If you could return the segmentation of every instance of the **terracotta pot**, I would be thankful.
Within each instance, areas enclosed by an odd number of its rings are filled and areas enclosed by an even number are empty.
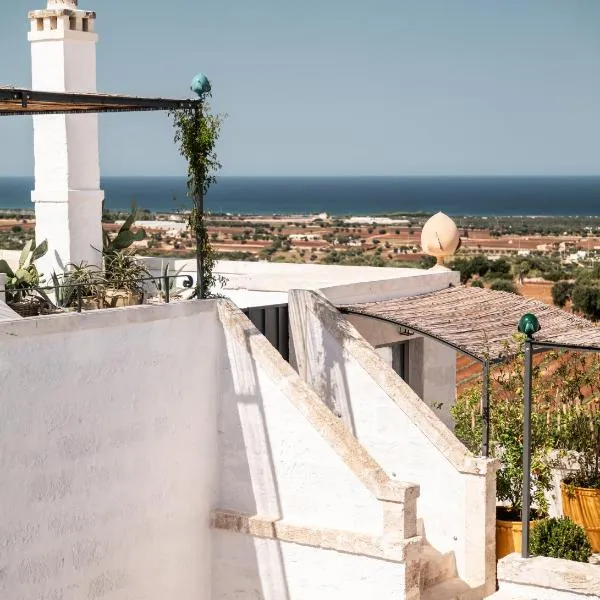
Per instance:
[[[600,552],[600,490],[598,489],[576,487],[561,482],[561,491],[563,511],[564,515],[584,528],[592,548],[593,552]]]
[[[111,308],[131,306],[141,304],[143,301],[143,294],[137,294],[128,290],[115,289],[113,290],[107,290],[105,294],[106,303],[106,307]]]
[[[516,552],[519,553],[522,551],[522,522],[519,520],[509,520],[499,519],[497,510],[496,531],[496,555],[498,560],[509,554]],[[530,521],[530,531],[535,525],[538,521]]]

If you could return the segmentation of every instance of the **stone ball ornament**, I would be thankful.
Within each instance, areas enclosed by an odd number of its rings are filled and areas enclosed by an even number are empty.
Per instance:
[[[444,261],[447,257],[451,256],[460,248],[461,242],[460,236],[457,227],[453,220],[442,212],[438,212],[429,219],[423,227],[421,234],[421,246],[423,251],[427,254],[436,257],[438,265],[443,265]]]
[[[540,331],[541,327],[538,318],[534,314],[530,313],[525,313],[520,319],[518,325],[518,331],[530,337],[534,334]]]
[[[211,92],[211,85],[206,75],[202,73],[198,73],[193,79],[191,83],[191,90],[195,93],[201,98],[207,94]]]

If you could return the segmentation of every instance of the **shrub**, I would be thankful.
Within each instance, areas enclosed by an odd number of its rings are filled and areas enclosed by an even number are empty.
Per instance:
[[[562,280],[555,283],[553,286],[551,291],[553,302],[556,306],[563,308],[568,300],[571,296],[573,290],[574,284],[568,281]]]
[[[588,562],[592,552],[590,544],[583,528],[567,518],[549,518],[541,521],[531,530],[530,551],[534,555],[565,559],[580,562]]]
[[[498,279],[493,281],[490,287],[490,289],[497,291],[503,291],[518,294],[517,290],[513,282],[505,279]]]
[[[472,281],[471,286],[471,287],[484,288],[483,282],[480,279],[476,279]]]

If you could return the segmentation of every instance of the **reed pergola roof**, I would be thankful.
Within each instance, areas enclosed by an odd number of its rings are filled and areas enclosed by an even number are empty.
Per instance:
[[[200,102],[199,100],[183,99],[151,98],[129,96],[113,94],[56,92],[40,91],[10,87],[0,87],[0,116],[48,114],[69,114],[117,112],[160,111],[189,108]]]
[[[506,358],[506,344],[516,332],[519,319],[526,313],[534,313],[539,320],[542,329],[534,336],[536,345],[545,346],[557,345],[575,349],[600,351],[600,328],[585,319],[539,301],[525,298],[515,294],[482,288],[458,286],[422,295],[338,307],[342,312],[363,315],[397,324],[409,330],[435,339],[482,362],[499,362]]]

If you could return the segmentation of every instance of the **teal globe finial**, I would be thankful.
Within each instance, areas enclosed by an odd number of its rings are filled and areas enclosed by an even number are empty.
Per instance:
[[[197,94],[201,98],[207,94],[211,91],[211,86],[209,81],[207,77],[202,73],[198,73],[193,79],[191,83],[191,90]]]
[[[525,334],[529,337],[538,332],[541,328],[539,321],[535,315],[530,313],[528,313],[523,315],[519,321],[518,326],[518,331]]]

